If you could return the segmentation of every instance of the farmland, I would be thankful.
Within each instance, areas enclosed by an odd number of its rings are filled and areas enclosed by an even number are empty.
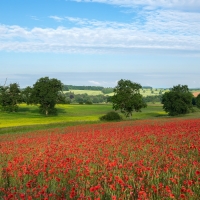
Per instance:
[[[81,122],[92,121],[96,122],[99,121],[99,117],[103,115],[112,110],[112,104],[96,104],[92,105],[64,104],[60,104],[55,107],[58,109],[58,115],[56,116],[45,117],[45,116],[39,114],[38,107],[36,106],[28,106],[25,104],[19,104],[19,111],[15,113],[10,113],[0,112],[0,128],[7,127],[21,126],[45,124],[58,123]],[[132,119],[145,119],[153,117],[166,116],[166,114],[163,110],[161,104],[149,104],[149,106],[138,113],[133,113]]]
[[[174,119],[172,120],[152,120],[130,121],[91,125],[86,125],[64,128],[40,131],[36,131],[25,134],[6,134],[0,135],[0,161],[1,165],[0,170],[0,199],[7,199],[109,199],[136,199],[140,200],[149,199],[188,199],[195,200],[200,198],[200,159],[200,119]]]
[[[111,96],[115,93],[104,94],[102,91],[96,90],[71,90],[69,91],[64,91],[64,93],[74,93],[75,95],[78,94],[85,94],[85,93],[89,95],[106,95]],[[156,89],[144,89],[140,90],[140,92],[144,97],[149,96],[159,95],[161,91],[162,93],[162,94],[167,91],[170,91],[167,89],[158,89],[154,88]]]

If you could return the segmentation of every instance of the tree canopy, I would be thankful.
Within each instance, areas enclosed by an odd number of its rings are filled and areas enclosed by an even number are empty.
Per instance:
[[[198,94],[198,96],[196,98],[196,104],[197,108],[199,108],[200,110],[200,94]]]
[[[17,105],[21,100],[21,98],[19,86],[17,83],[12,83],[8,86],[0,86],[0,101],[1,109],[4,111],[12,112],[16,112],[18,110],[18,106]]]
[[[123,113],[124,113],[126,117],[132,116],[132,112],[134,111],[138,112],[142,110],[140,109],[143,108],[147,106],[143,99],[142,95],[140,94],[140,90],[142,87],[140,84],[132,82],[129,80],[120,79],[122,80],[118,81],[118,85],[114,88],[114,96],[112,97],[113,109],[115,110],[119,110]]]
[[[173,87],[170,91],[163,94],[162,99],[163,109],[171,116],[179,115],[182,114],[186,114],[192,111],[192,100],[193,96],[192,94],[189,90],[187,85],[180,85],[180,84],[178,85]]]
[[[33,86],[31,93],[31,99],[32,103],[36,104],[40,104],[40,111],[41,113],[46,115],[46,116],[50,114],[56,114],[57,110],[56,112],[55,106],[58,101],[59,101],[61,96],[59,92],[62,91],[62,85],[61,81],[54,78],[53,79],[49,79],[49,77],[43,77],[45,78],[40,78]]]

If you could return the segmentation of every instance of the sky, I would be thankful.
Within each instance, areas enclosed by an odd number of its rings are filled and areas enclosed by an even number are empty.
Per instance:
[[[139,83],[143,86],[151,86],[155,88],[168,88],[178,84],[187,85],[191,88],[200,88],[200,0],[194,0],[82,0],[0,0],[0,85],[8,84],[17,82],[21,87],[32,86],[40,77],[58,78],[63,84],[76,85],[89,85],[109,87],[115,87],[119,79],[127,79]]]

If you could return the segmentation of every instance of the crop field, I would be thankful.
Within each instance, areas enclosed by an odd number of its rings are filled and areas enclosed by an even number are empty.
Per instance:
[[[193,94],[196,98],[200,93],[200,91],[194,91]]]
[[[64,91],[64,93],[71,92],[75,94],[85,94],[85,93],[89,95],[104,95],[113,96],[114,94],[115,93],[103,94],[102,91],[88,90],[71,90],[69,91]],[[140,95],[141,93],[144,97],[149,96],[160,95],[160,91],[162,91],[162,95],[163,94],[168,91],[170,90],[164,89],[158,89],[154,88],[156,89],[146,89],[140,90]],[[197,91],[192,91],[192,92],[195,97],[199,94],[200,94],[200,90],[195,90]]]
[[[89,95],[95,95],[93,96],[98,95],[104,95],[102,91],[94,90],[69,90],[71,91],[66,91],[63,93],[71,92],[75,94],[85,94],[85,93]],[[111,93],[107,95],[112,95],[112,93]]]
[[[115,94],[113,93],[105,94],[101,91],[89,90],[71,90],[69,91],[64,91],[64,93],[71,92],[75,94],[85,94],[85,93],[89,95],[105,95],[112,96]],[[170,90],[158,89],[151,89],[153,90],[147,89],[142,89],[144,90],[140,90],[140,92],[144,97],[149,96],[159,95],[159,92],[162,91],[162,94],[165,94],[163,93]]]
[[[0,135],[0,199],[36,199],[40,200],[48,199],[52,200],[57,199],[81,199],[126,200],[131,199],[135,200],[166,199],[179,199],[196,200],[200,198],[200,119],[179,119],[165,120],[152,120],[130,121],[70,127],[48,131],[39,131],[23,134],[6,134]]]
[[[14,113],[10,113],[0,112],[0,128],[19,126],[36,125],[46,124],[65,123],[74,122],[99,121],[99,117],[107,113],[108,112],[113,110],[111,104],[82,105],[74,104],[60,104],[55,106],[58,110],[58,116],[53,116],[47,117],[40,114],[37,106],[28,106],[25,104],[19,104],[19,112]],[[144,119],[154,117],[166,116],[166,114],[163,110],[161,104],[150,104],[147,108],[143,109],[141,113],[133,113],[132,119]]]
[[[108,104],[109,105],[71,105],[65,104],[61,105],[55,105],[58,110],[58,115],[56,116],[51,116],[47,117],[40,114],[37,106],[28,106],[25,104],[20,104],[19,107],[19,112],[13,113],[9,113],[1,112],[0,115],[0,128],[5,127],[19,126],[32,125],[41,124],[60,123],[64,122],[83,121],[95,121],[99,120],[99,116],[100,116],[112,110],[112,106]]]

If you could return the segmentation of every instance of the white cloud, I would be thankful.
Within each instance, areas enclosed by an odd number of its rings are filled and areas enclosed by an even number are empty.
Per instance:
[[[198,56],[200,51],[200,13],[188,13],[177,11],[155,10],[153,13],[149,11],[142,11],[133,19],[131,23],[121,23],[113,21],[102,21],[68,17],[60,17],[60,19],[73,23],[71,27],[43,28],[36,27],[32,29],[16,26],[0,25],[0,50],[12,51],[45,52],[68,52],[72,53],[79,52],[83,53],[120,52],[128,52],[142,50],[174,50],[172,51],[181,50],[187,50],[191,51]],[[54,16],[53,19],[59,19],[59,17]],[[143,21],[141,23],[141,16],[143,17]]]
[[[160,7],[167,8],[177,9],[194,10],[199,10],[200,8],[200,1],[198,0],[191,0],[193,1],[185,0],[74,0],[72,1],[81,2],[94,2],[101,3],[119,5],[117,6],[131,7],[135,8],[137,6],[143,6],[147,9],[152,9]]]
[[[90,83],[94,85],[101,85],[101,83],[96,81],[87,81]]]
[[[56,16],[49,16],[49,18],[51,18],[58,22],[60,22],[64,20],[63,18]]]

